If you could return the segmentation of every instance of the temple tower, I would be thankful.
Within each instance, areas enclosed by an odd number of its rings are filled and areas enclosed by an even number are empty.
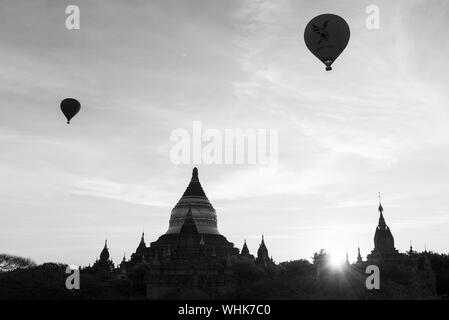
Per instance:
[[[93,264],[92,269],[96,270],[97,271],[103,271],[110,272],[114,269],[114,265],[110,257],[109,251],[107,245],[107,240],[105,240],[105,244],[100,254],[100,258]]]
[[[198,175],[198,169],[194,167],[192,174],[191,180],[184,193],[181,198],[172,210],[169,223],[169,227],[166,233],[167,234],[179,233],[185,218],[189,210],[191,210],[193,218],[198,229],[198,232],[202,234],[214,234],[218,235],[220,234],[217,228],[217,217],[216,212],[206,195],[200,183]]]
[[[358,245],[358,251],[356,264],[362,264],[363,262],[363,260],[360,252],[360,248]]]
[[[217,225],[217,215],[215,210],[207,197],[199,180],[198,168],[194,168],[192,173],[191,180],[181,198],[172,210],[170,217],[168,230],[157,241],[153,242],[147,250],[149,254],[154,255],[156,251],[159,254],[168,247],[175,248],[179,246],[179,236],[186,222],[191,230],[193,225],[196,230],[198,241],[206,252],[213,252],[219,257],[225,257],[229,255],[237,255],[239,252],[238,248],[235,248],[233,243],[229,242],[218,230]]]
[[[194,221],[191,208],[190,207],[186,215],[178,237],[178,248],[195,248],[204,245],[204,240],[198,231],[195,221]],[[201,243],[203,239],[203,245]]]
[[[265,244],[264,240],[264,236],[262,234],[262,239],[258,249],[257,254],[256,263],[257,263],[263,266],[267,266],[274,263],[273,262],[272,259],[269,257],[268,250]]]
[[[371,253],[368,257],[368,260],[374,260],[378,259],[385,260],[390,260],[396,257],[398,252],[395,248],[394,243],[394,239],[390,229],[386,223],[383,213],[384,211],[382,204],[379,201],[379,206],[378,210],[380,215],[379,218],[378,225],[376,228],[374,238],[374,248]]]
[[[142,232],[141,239],[139,244],[135,252],[131,256],[131,261],[136,262],[142,262],[145,260],[146,250],[147,252],[147,247],[145,243],[144,236],[144,232]]]
[[[240,255],[244,257],[249,259],[254,260],[254,256],[251,254],[250,253],[247,245],[246,240],[244,240],[244,244],[241,251]]]

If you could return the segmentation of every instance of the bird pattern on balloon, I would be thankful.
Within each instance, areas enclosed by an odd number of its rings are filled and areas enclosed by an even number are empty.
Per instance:
[[[312,29],[314,32],[320,35],[320,40],[319,38],[318,44],[321,44],[321,42],[330,40],[329,39],[329,32],[325,30],[330,20],[325,20],[322,26],[323,27],[319,27],[315,24],[313,24]]]

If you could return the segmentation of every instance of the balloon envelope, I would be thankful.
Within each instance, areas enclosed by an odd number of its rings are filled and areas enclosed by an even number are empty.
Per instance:
[[[66,98],[61,102],[60,106],[63,113],[67,119],[67,124],[69,124],[71,119],[80,111],[81,106],[79,102],[75,99],[71,98]]]
[[[308,49],[319,59],[326,65],[326,71],[332,70],[331,66],[332,64],[346,47],[350,37],[350,30],[348,25],[344,19],[337,15],[331,14],[322,14],[312,19],[307,25],[304,32],[304,40]]]

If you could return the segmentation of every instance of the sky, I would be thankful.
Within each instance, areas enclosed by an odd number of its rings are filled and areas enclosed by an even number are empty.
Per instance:
[[[447,89],[449,41],[444,33],[449,15],[449,2],[444,0],[361,1],[235,0],[85,1],[3,0],[0,5],[0,252],[29,257],[39,263],[52,261],[85,266],[97,259],[106,239],[114,263],[135,251],[144,230],[147,244],[166,232],[170,213],[190,180],[192,168],[197,165],[202,186],[217,212],[219,231],[240,248],[246,238],[251,253],[256,253],[262,233],[270,253],[276,261],[307,259],[322,248],[342,259],[347,251],[352,262],[356,257],[358,244],[364,257],[372,250],[374,233],[378,220],[378,191],[382,196],[385,218],[395,238],[396,249],[406,251],[411,240],[415,249],[449,252],[449,93]],[[200,120],[203,127],[222,131],[233,128],[279,130],[278,167],[273,171],[260,164],[175,164],[170,157],[172,131],[180,128],[192,132],[192,123]],[[347,21],[352,32],[348,46],[334,64],[331,72],[324,71],[324,65],[309,52],[302,37],[307,22],[321,13],[337,13]],[[82,103],[81,111],[68,126],[58,106],[65,97],[75,97]],[[66,6],[77,5],[80,9],[80,30],[66,30]],[[379,6],[379,29],[367,29],[368,5]]]

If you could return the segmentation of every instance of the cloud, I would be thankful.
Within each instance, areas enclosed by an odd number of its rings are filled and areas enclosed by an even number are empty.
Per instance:
[[[121,201],[150,206],[154,206],[165,207],[172,204],[164,201],[162,199],[166,198],[166,194],[158,191],[152,186],[144,186],[132,185],[110,181],[102,179],[96,179],[93,178],[79,181],[72,192],[75,195],[83,195],[91,197],[107,198]]]

